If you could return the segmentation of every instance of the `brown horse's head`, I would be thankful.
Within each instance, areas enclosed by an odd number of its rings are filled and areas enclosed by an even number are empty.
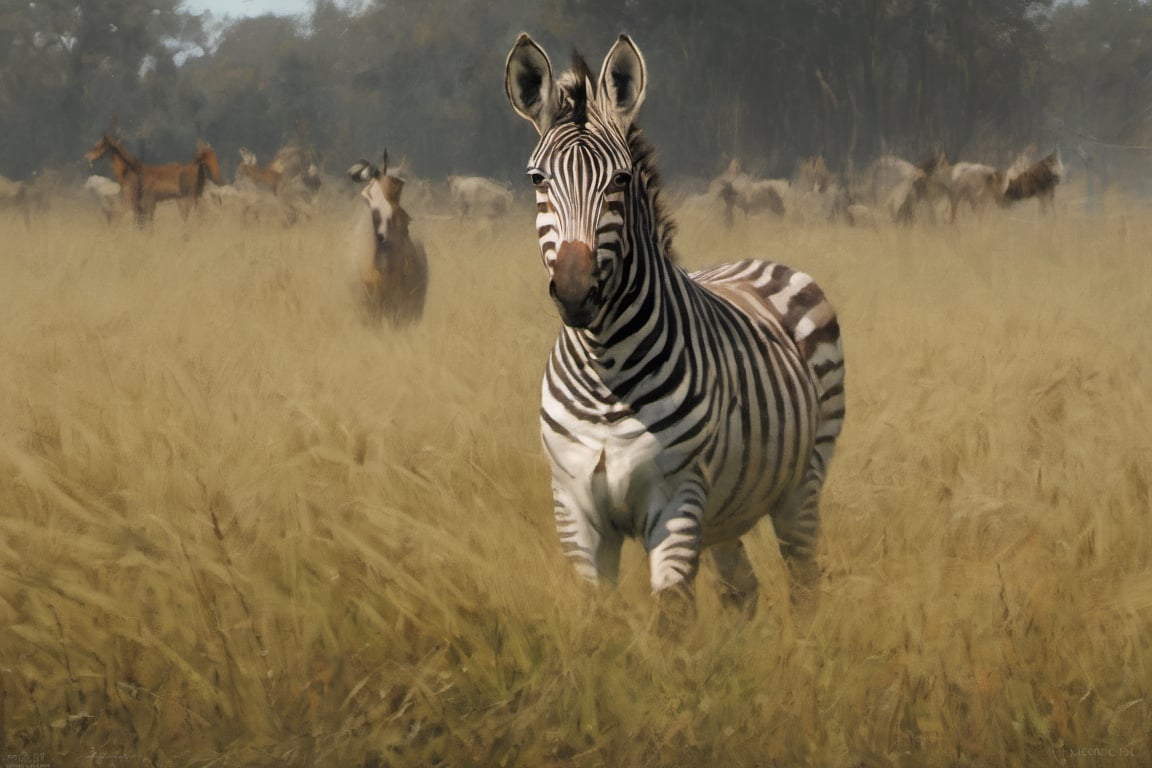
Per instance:
[[[195,161],[207,174],[210,179],[218,186],[222,186],[223,183],[216,154],[213,148],[209,144],[199,143],[196,152]]]
[[[141,171],[141,164],[138,159],[127,150],[119,140],[105,132],[99,141],[84,155],[90,166],[97,160],[105,156],[109,156],[111,160],[114,174],[118,182],[124,185],[130,181],[130,177],[138,177]]]
[[[109,152],[114,150],[109,135],[104,134],[98,142],[84,155],[90,166]]]

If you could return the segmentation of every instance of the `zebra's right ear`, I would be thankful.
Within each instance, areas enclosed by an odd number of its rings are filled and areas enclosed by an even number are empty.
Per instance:
[[[545,51],[523,32],[517,39],[507,58],[506,67],[506,92],[511,103],[516,112],[534,124],[541,135],[550,127],[555,114],[555,101],[553,97],[554,83],[550,61]]]

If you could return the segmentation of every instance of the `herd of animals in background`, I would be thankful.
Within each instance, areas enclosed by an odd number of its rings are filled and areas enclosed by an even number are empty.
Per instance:
[[[791,179],[758,179],[742,171],[739,162],[734,159],[725,172],[713,180],[704,198],[717,201],[724,206],[725,220],[731,226],[737,209],[745,215],[769,210],[779,216],[794,212],[810,220],[841,220],[852,225],[874,224],[883,219],[906,225],[918,220],[933,222],[943,219],[954,223],[962,209],[977,215],[990,206],[1004,207],[1035,197],[1042,214],[1052,212],[1056,187],[1064,177],[1064,168],[1057,150],[1031,165],[1026,151],[1006,171],[984,164],[967,162],[951,163],[942,150],[917,164],[893,155],[881,155],[860,174],[852,175],[847,181],[832,173],[820,157],[802,159]]]
[[[801,159],[790,179],[759,178],[744,171],[737,159],[708,184],[706,192],[685,197],[682,205],[702,204],[721,209],[727,226],[738,226],[751,215],[795,216],[805,221],[842,221],[853,226],[874,225],[885,220],[898,224],[956,222],[958,217],[1035,198],[1042,214],[1052,212],[1056,188],[1065,175],[1059,153],[1055,151],[1031,164],[1026,151],[1007,170],[972,162],[952,163],[942,151],[916,163],[891,155],[880,156],[861,173],[840,175],[831,172],[821,157]],[[190,161],[150,165],[142,162],[113,134],[107,131],[85,155],[90,167],[106,158],[114,176],[90,175],[82,187],[108,225],[115,225],[129,212],[141,228],[152,223],[158,203],[174,201],[185,222],[206,197],[214,210],[234,212],[245,224],[266,221],[288,226],[310,218],[323,182],[319,155],[299,142],[288,142],[263,166],[252,151],[241,147],[233,181],[224,183],[215,151],[209,144],[198,143]],[[442,186],[414,176],[405,158],[390,174],[385,161],[379,169],[362,160],[348,174],[367,185],[361,193],[383,224],[407,238],[409,215],[399,203],[401,188],[420,211],[435,211],[473,221],[498,218],[514,210],[515,194],[507,184],[477,176],[448,176]],[[401,269],[391,264],[390,245],[380,245],[362,265],[359,293],[369,317],[403,326],[421,317],[428,267],[421,247],[417,258],[405,247],[396,250],[408,260]],[[0,208],[15,212],[28,226],[33,212],[45,210],[65,183],[60,172],[49,171],[29,183],[0,178]],[[389,288],[393,280],[402,280],[404,288]]]
[[[896,223],[955,221],[960,213],[1037,198],[1042,214],[1052,210],[1055,191],[1065,172],[1057,151],[1030,165],[1024,155],[1007,170],[972,162],[951,163],[942,151],[917,164],[888,154],[877,159],[861,174],[832,174],[821,157],[801,159],[790,179],[759,178],[744,171],[737,159],[709,183],[705,193],[688,196],[682,204],[701,203],[722,209],[725,223],[731,227],[762,211],[809,221],[838,220],[853,225],[871,225],[886,219]],[[84,155],[91,167],[106,158],[113,176],[89,175],[82,188],[110,227],[130,213],[138,227],[150,226],[158,204],[173,200],[185,222],[207,197],[214,210],[236,213],[244,224],[265,221],[291,226],[309,218],[323,183],[319,155],[299,142],[289,142],[264,166],[249,149],[241,148],[233,181],[225,184],[213,147],[198,142],[190,161],[153,165],[142,162],[110,130]],[[408,201],[422,211],[449,212],[463,222],[498,218],[514,210],[515,194],[507,184],[477,176],[449,176],[441,186],[414,176],[405,159],[393,172],[362,160],[349,170],[350,177],[367,185],[361,190],[375,240],[356,258],[357,292],[370,318],[401,326],[421,319],[429,271],[422,246],[411,241],[408,231],[410,216],[400,203],[401,190],[408,188]],[[58,172],[50,171],[27,183],[0,177],[0,208],[14,211],[29,226],[33,212],[45,210],[64,184]]]
[[[1031,164],[1025,153],[1007,169],[971,162],[951,163],[942,151],[916,163],[891,155],[880,156],[860,173],[838,175],[831,172],[820,156],[799,161],[791,178],[760,178],[744,171],[736,159],[709,184],[705,193],[691,196],[684,202],[719,206],[729,227],[752,215],[767,212],[778,216],[795,215],[806,221],[837,220],[856,226],[888,221],[899,223],[955,221],[961,216],[1036,198],[1042,214],[1052,211],[1056,189],[1066,172],[1057,151]],[[108,224],[118,223],[129,210],[142,226],[152,220],[157,203],[175,199],[184,219],[207,196],[218,210],[235,211],[245,223],[268,221],[290,226],[309,217],[323,182],[317,153],[295,142],[284,145],[267,165],[260,165],[254,153],[242,148],[233,182],[223,183],[214,150],[205,144],[197,147],[192,161],[155,166],[143,164],[112,134],[105,134],[87,154],[91,163],[102,157],[110,159],[113,178],[93,174],[82,186]],[[477,176],[449,176],[442,186],[415,177],[405,160],[393,173],[406,181],[409,199],[420,210],[448,210],[460,218],[495,218],[512,210],[514,193],[507,184]],[[27,183],[0,177],[0,209],[12,211],[30,225],[31,214],[46,209],[66,184],[62,172],[50,171]]]
[[[1035,198],[1042,214],[1052,212],[1056,188],[1065,175],[1058,151],[1030,164],[1026,151],[1007,170],[972,162],[952,163],[942,151],[916,163],[889,154],[879,157],[860,173],[845,178],[830,171],[821,157],[801,159],[790,179],[759,178],[744,171],[737,159],[709,183],[705,193],[685,197],[683,205],[703,204],[721,210],[727,227],[738,226],[751,215],[796,216],[805,221],[841,221],[854,226],[874,225],[885,220],[898,224],[956,222],[958,217]],[[82,187],[107,223],[114,226],[130,211],[138,226],[149,226],[159,203],[173,200],[185,221],[206,197],[214,210],[235,212],[245,224],[266,221],[288,226],[311,218],[314,203],[323,185],[319,156],[295,140],[284,145],[265,166],[249,149],[241,148],[233,181],[224,184],[215,150],[199,142],[190,161],[151,165],[141,162],[114,134],[106,132],[85,155],[90,166],[107,158],[114,178],[91,174]],[[414,176],[406,158],[390,173],[385,160],[379,168],[363,160],[347,171],[350,178],[365,184],[360,196],[366,201],[365,229],[374,232],[372,241],[352,245],[356,295],[369,319],[401,327],[421,319],[429,270],[423,247],[409,239],[409,214],[399,202],[403,188],[420,211],[440,210],[465,222],[498,218],[514,210],[515,196],[509,185],[478,176],[448,176],[442,188]],[[14,211],[29,225],[32,212],[44,210],[62,182],[50,173],[35,182],[16,182],[0,176],[0,208]]]
[[[258,221],[266,216],[271,220],[278,220],[287,227],[304,218],[310,218],[311,202],[322,186],[319,163],[313,153],[295,142],[281,148],[267,166],[259,165],[256,155],[245,147],[239,150],[241,161],[237,167],[235,182],[213,191],[213,195],[220,208],[231,208],[239,212],[244,222]]]

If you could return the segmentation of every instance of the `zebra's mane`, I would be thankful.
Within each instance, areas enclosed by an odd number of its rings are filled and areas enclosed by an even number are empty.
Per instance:
[[[556,123],[569,122],[584,125],[588,119],[588,104],[590,99],[596,99],[594,77],[586,61],[580,53],[573,51],[571,68],[560,76],[557,80],[558,98]]]

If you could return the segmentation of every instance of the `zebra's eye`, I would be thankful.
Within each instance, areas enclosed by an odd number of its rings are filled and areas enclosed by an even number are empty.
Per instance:
[[[542,172],[535,170],[529,170],[528,175],[529,179],[534,186],[539,187],[543,187],[547,180],[546,177]]]
[[[632,178],[630,173],[625,171],[619,171],[613,176],[609,187],[609,191],[619,191],[627,188]]]

